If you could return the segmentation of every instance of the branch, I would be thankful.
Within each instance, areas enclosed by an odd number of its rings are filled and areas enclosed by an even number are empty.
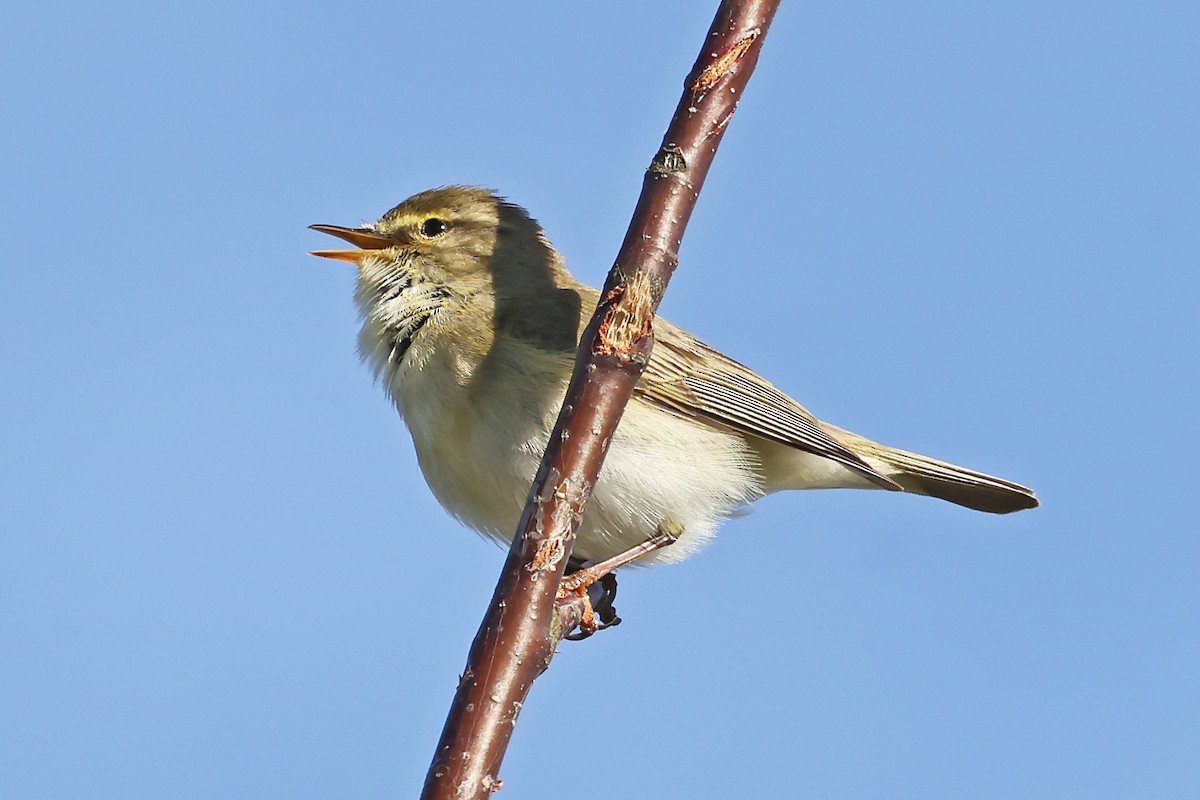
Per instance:
[[[585,505],[592,492],[613,433],[651,354],[653,317],[678,260],[679,246],[715,152],[752,71],[779,0],[725,0],[720,6],[661,145],[645,175],[642,191],[616,262],[603,288],[599,305],[581,340],[573,375],[489,608],[474,641],[422,792],[425,800],[485,798],[500,787],[498,772],[516,719],[534,680],[548,666],[558,642],[579,622],[580,604],[555,600]]]

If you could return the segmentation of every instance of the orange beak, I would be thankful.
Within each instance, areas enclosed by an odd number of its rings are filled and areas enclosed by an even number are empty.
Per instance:
[[[311,255],[345,261],[351,263],[358,264],[373,251],[381,250],[394,246],[395,242],[367,228],[348,228],[330,225],[315,224],[308,227],[314,230],[335,236],[356,245],[361,250],[341,250],[311,251]]]

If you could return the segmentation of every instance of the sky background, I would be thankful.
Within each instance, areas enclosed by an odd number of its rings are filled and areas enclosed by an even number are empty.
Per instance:
[[[823,418],[883,441],[1035,486],[1045,507],[1003,518],[882,491],[773,495],[685,564],[621,576],[621,628],[564,647],[526,705],[502,772],[505,797],[606,797],[1053,798],[1194,798],[1200,790],[1200,527],[1195,523],[1200,283],[1200,8],[1195,3],[784,3],[701,196],[662,313],[764,374]],[[359,225],[417,191],[454,182],[489,185],[532,211],[582,279],[602,282],[716,3],[217,3],[23,4],[7,9],[0,63],[0,231],[0,796],[7,798],[414,798],[504,554],[445,516],[423,484],[407,432],[356,356],[352,269],[305,255],[331,241],[305,229],[312,222]]]

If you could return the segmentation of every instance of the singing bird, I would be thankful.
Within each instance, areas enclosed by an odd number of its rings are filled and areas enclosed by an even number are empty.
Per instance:
[[[524,209],[483,188],[452,186],[415,194],[366,227],[311,226],[360,248],[313,253],[357,265],[356,301],[362,318],[358,349],[408,425],[422,472],[438,501],[463,523],[497,540],[511,541],[570,379],[579,338],[600,298],[597,290],[574,279],[536,221]],[[984,512],[1006,513],[1038,506],[1034,493],[1022,485],[884,445],[821,421],[761,376],[664,319],[657,318],[653,353],[617,430],[577,535],[574,557],[592,563],[618,555],[666,531],[676,543],[641,557],[636,564],[676,562],[699,550],[725,518],[766,494],[790,489],[883,489],[932,496]]]

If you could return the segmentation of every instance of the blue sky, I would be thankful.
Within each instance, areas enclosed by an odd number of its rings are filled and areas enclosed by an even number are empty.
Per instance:
[[[623,578],[620,628],[564,648],[529,700],[504,767],[505,797],[557,797],[569,781],[613,797],[1064,798],[1195,797],[1200,746],[1200,540],[1194,518],[1200,240],[1200,11],[1194,3],[784,4],[703,193],[662,313],[765,374],[823,418],[881,440],[1033,485],[1045,507],[999,518],[920,498],[861,492],[794,493],[767,498],[690,562]],[[488,184],[532,210],[582,279],[602,281],[715,4],[288,4],[219,2],[199,6],[51,4],[8,9],[0,69],[0,221],[6,250],[0,296],[0,796],[16,798],[298,798],[415,796],[503,554],[444,515],[423,484],[405,429],[356,357],[352,269],[304,254],[329,243],[305,225],[369,221],[412,192],[447,183]]]

